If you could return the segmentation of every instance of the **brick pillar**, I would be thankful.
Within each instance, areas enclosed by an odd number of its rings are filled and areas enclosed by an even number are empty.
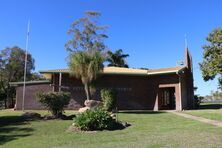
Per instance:
[[[175,87],[175,91],[176,103],[176,110],[181,111],[182,110],[181,101],[181,88],[180,83]]]
[[[158,91],[157,93],[155,102],[154,109],[152,110],[157,111],[159,110],[159,106],[158,102],[159,98],[158,95]]]

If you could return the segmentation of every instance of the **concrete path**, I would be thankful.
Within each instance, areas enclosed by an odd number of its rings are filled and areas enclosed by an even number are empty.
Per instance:
[[[174,114],[175,114],[179,116],[180,116],[190,119],[198,121],[212,125],[220,127],[222,127],[222,122],[220,121],[213,120],[201,117],[194,116],[189,114],[184,113],[175,111],[166,111]]]

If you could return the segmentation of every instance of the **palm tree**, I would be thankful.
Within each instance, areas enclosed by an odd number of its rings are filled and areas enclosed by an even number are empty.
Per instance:
[[[103,69],[103,65],[104,59],[100,52],[98,51],[91,52],[83,51],[79,51],[70,55],[69,63],[70,73],[78,78],[80,78],[82,82],[84,85],[85,93],[86,91],[87,100],[90,100],[91,98],[90,89],[90,85],[92,81],[96,79],[99,72]]]
[[[122,49],[118,49],[118,50],[113,53],[114,52],[108,51],[108,56],[107,61],[109,62],[108,66],[123,67],[127,67],[128,69],[128,66],[125,60],[125,58],[126,58],[130,55],[126,54],[123,54],[123,50]]]

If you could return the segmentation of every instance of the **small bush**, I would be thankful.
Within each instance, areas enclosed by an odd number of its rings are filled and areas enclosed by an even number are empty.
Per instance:
[[[200,106],[200,104],[203,99],[203,97],[202,96],[194,95],[194,105],[195,109],[198,109]]]
[[[64,92],[50,92],[46,93],[40,92],[38,94],[37,92],[37,97],[39,102],[43,104],[43,105],[47,107],[47,109],[51,112],[53,116],[58,117],[62,116],[63,110],[64,112],[64,107],[69,104],[70,98],[70,93]]]
[[[120,123],[116,122],[116,120],[111,117],[110,113],[101,108],[94,108],[96,109],[91,109],[84,112],[76,116],[78,117],[74,118],[74,122],[75,126],[81,129],[82,130],[91,130],[89,131],[96,130],[105,130],[103,129],[111,130],[116,129],[120,127]]]
[[[103,89],[101,91],[101,96],[103,103],[103,108],[108,111],[112,111],[116,106],[116,100],[117,94],[115,90]]]

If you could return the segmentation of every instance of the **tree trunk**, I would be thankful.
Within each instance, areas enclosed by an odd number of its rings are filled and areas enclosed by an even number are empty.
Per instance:
[[[5,96],[4,100],[5,110],[7,107],[7,98]]]
[[[85,84],[84,85],[84,86],[86,94],[87,100],[90,100],[90,96],[91,98],[90,93],[90,92],[88,83],[87,83]]]
[[[14,99],[11,95],[11,103],[10,107],[13,108],[14,108]]]
[[[9,93],[9,85],[7,88],[7,93],[6,91],[7,97],[7,108],[10,108],[10,104]]]

